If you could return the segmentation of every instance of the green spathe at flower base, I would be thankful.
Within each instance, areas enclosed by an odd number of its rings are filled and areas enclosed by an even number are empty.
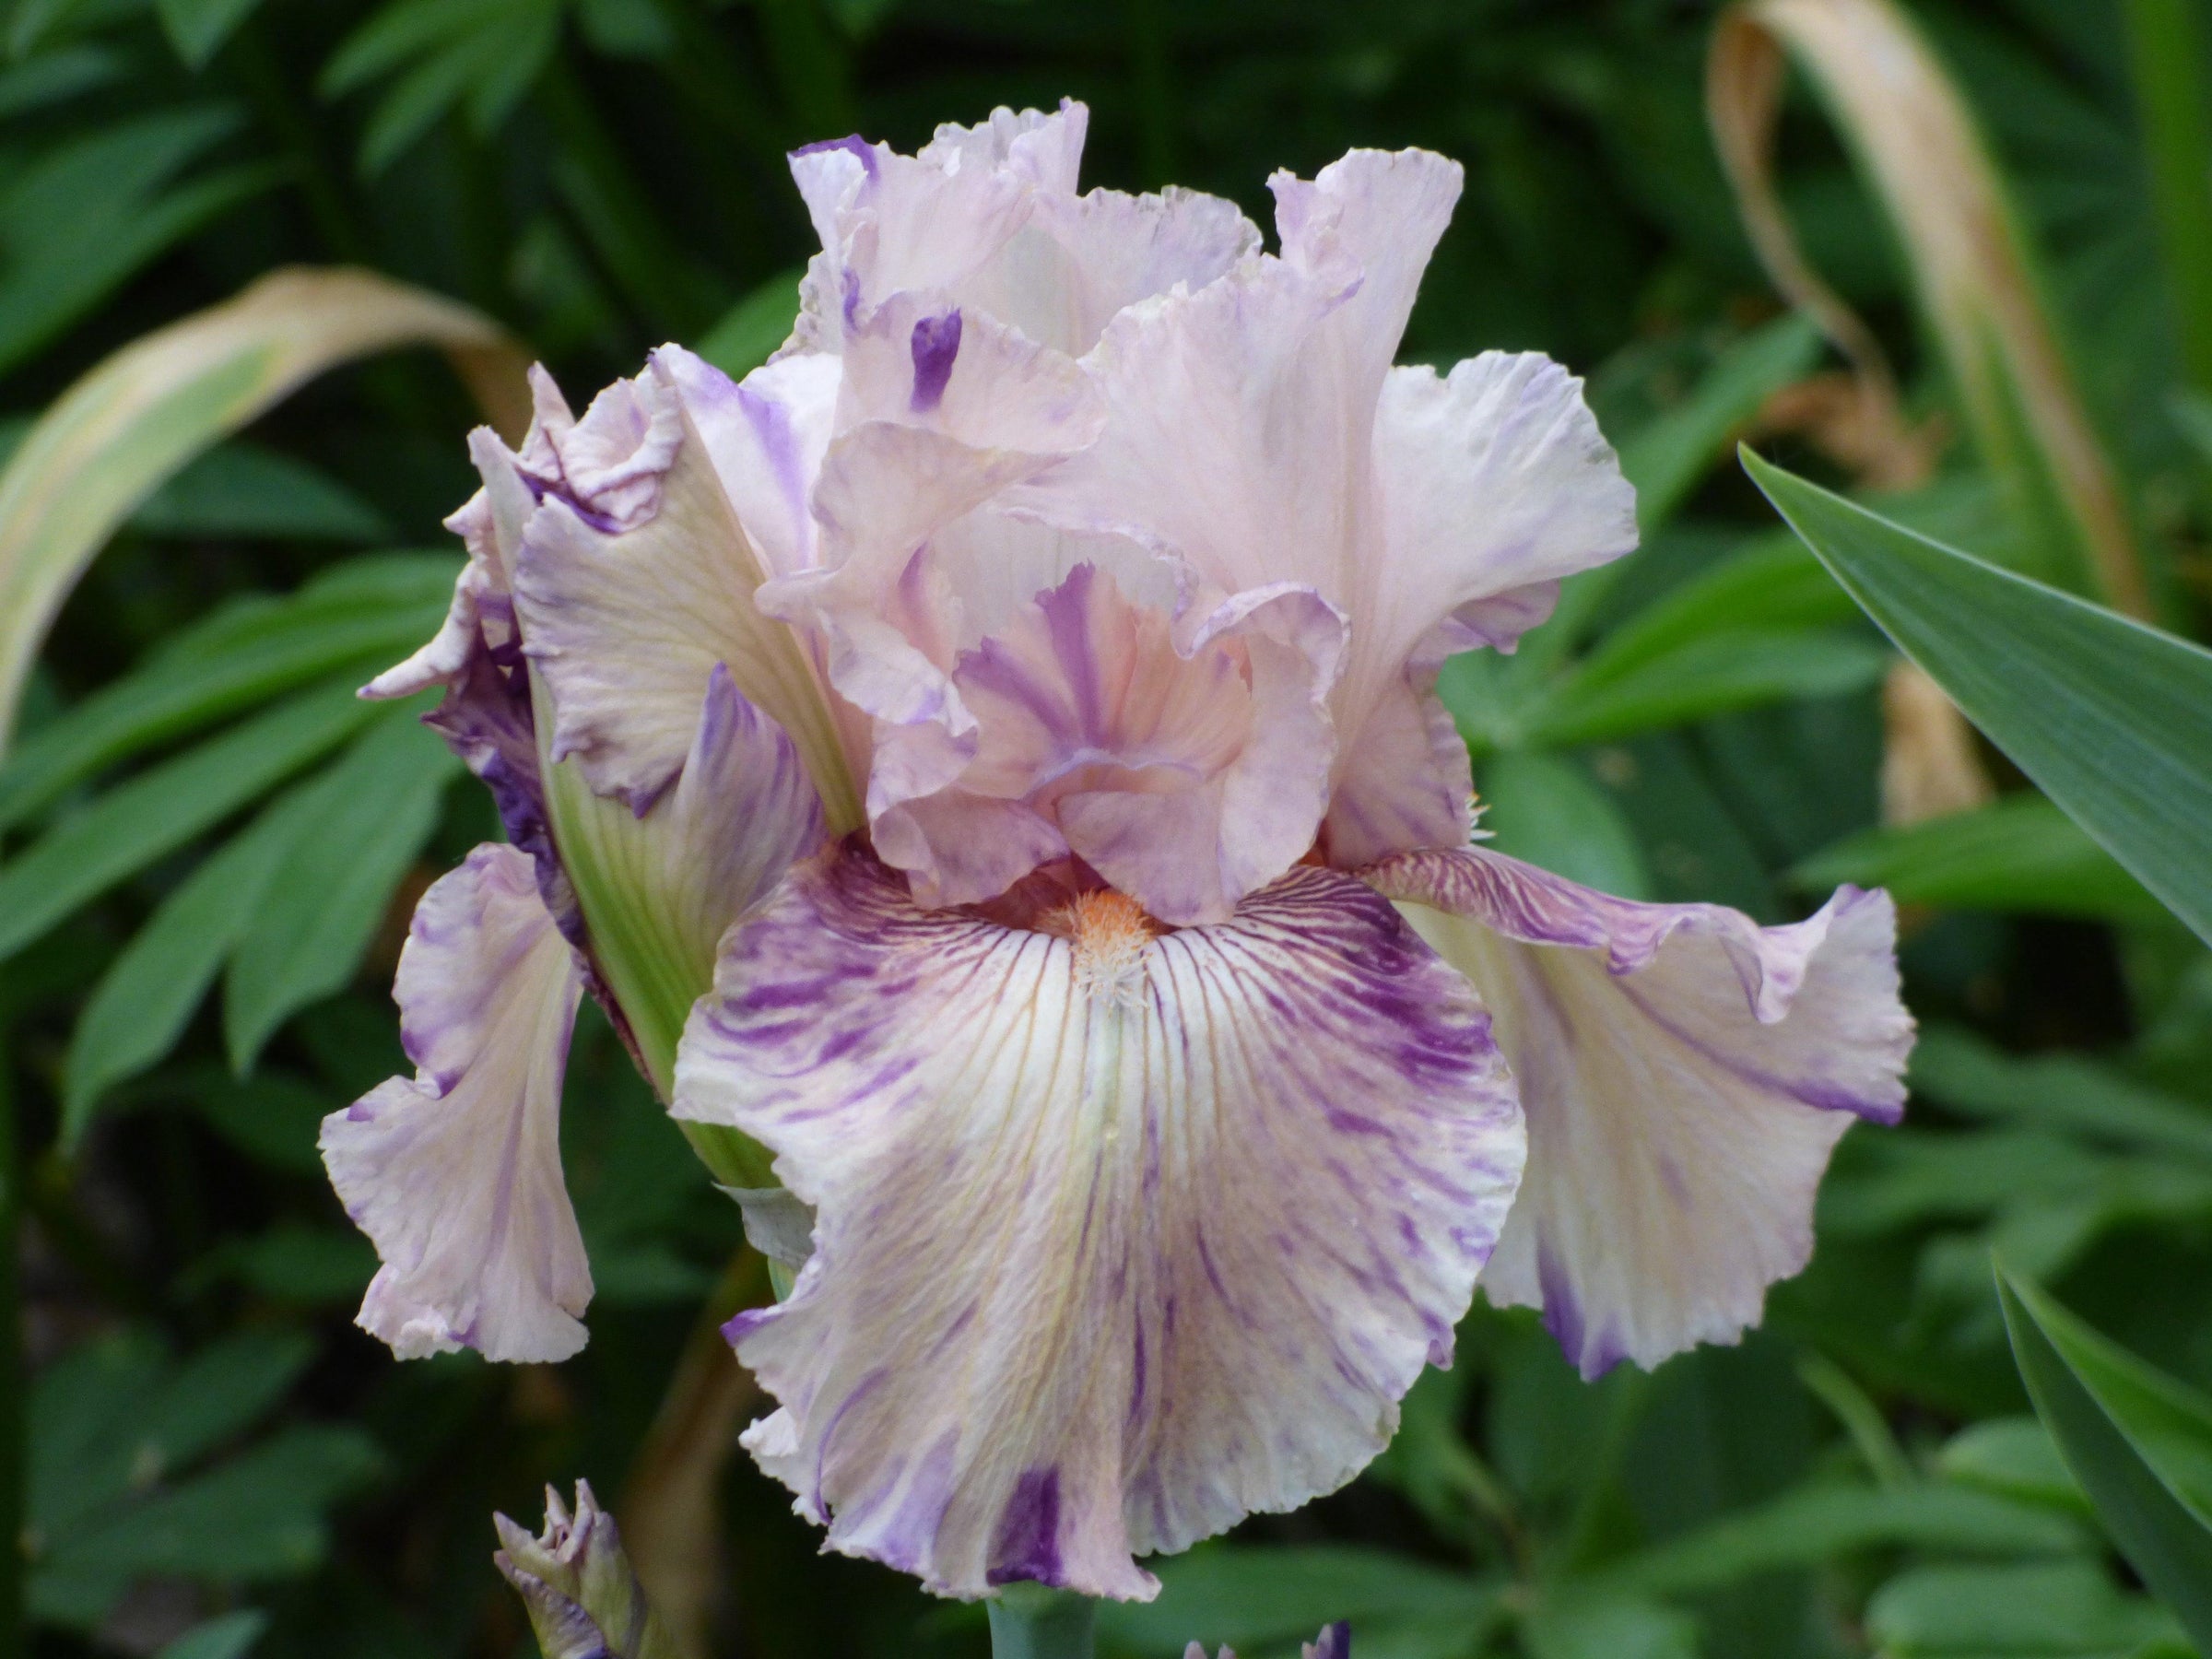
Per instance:
[[[545,1659],[680,1659],[674,1642],[648,1604],[642,1587],[625,1555],[614,1517],[600,1508],[587,1482],[578,1482],[573,1514],[548,1487],[544,1531],[535,1538],[502,1513],[493,1519],[503,1547],[492,1558],[499,1569],[522,1597]]]

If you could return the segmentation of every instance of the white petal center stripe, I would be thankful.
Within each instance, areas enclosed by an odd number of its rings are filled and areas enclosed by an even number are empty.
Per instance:
[[[493,1360],[561,1360],[585,1345],[580,1317],[592,1295],[591,1275],[562,1175],[557,1131],[560,1089],[582,980],[575,956],[539,898],[531,857],[510,845],[483,845],[428,891],[417,909],[395,982],[405,1049],[419,1068],[416,1078],[394,1077],[324,1122],[320,1144],[334,1187],[382,1260],[358,1321],[406,1359],[471,1347]]]
[[[1400,1397],[1427,1361],[1441,1362],[1512,1199],[1524,1154],[1519,1110],[1472,990],[1363,885],[1305,866],[1245,901],[1230,923],[1158,935],[1114,894],[1063,914],[1058,935],[912,906],[901,877],[850,850],[804,866],[724,943],[716,992],[695,1010],[678,1061],[677,1113],[741,1128],[778,1152],[777,1173],[818,1212],[815,1252],[786,1303],[732,1322],[739,1355],[782,1404],[746,1441],[839,1548],[912,1571],[937,1592],[972,1596],[1017,1578],[1137,1598],[1158,1588],[1131,1557],[1182,1547],[1254,1511],[1285,1511],[1347,1481],[1388,1441]]]
[[[1493,1013],[1528,1116],[1528,1176],[1482,1284],[1493,1302],[1538,1307],[1572,1361],[1593,1378],[1624,1358],[1647,1367],[1699,1341],[1732,1342],[1760,1317],[1767,1285],[1800,1271],[1811,1254],[1814,1194],[1836,1140],[1856,1120],[1896,1121],[1913,1025],[1899,999],[1894,908],[1886,894],[1844,888],[1809,920],[1769,929],[1721,906],[1639,904],[1612,898],[1497,853],[1477,849],[1394,858],[1367,874],[1434,947],[1470,978]]]

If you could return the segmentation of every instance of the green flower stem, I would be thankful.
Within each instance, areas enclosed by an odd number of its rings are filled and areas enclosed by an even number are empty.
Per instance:
[[[1089,1598],[1026,1583],[1006,1585],[988,1606],[994,1659],[1093,1659],[1097,1603]]]

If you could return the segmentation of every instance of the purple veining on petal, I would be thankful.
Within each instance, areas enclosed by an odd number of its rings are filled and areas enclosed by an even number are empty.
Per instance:
[[[582,919],[569,879],[553,845],[547,816],[527,679],[515,650],[488,647],[479,632],[475,649],[438,708],[423,718],[489,790],[510,841],[533,857],[540,895],[566,938],[580,949],[585,946]],[[512,666],[500,665],[501,654],[515,659]]]
[[[1903,1100],[1869,1099],[1825,1080],[1790,1078],[1756,1065],[1709,1042],[1660,1011],[1638,990],[1632,979],[1624,979],[1619,989],[1646,1019],[1704,1059],[1762,1090],[1784,1096],[1816,1109],[1848,1112],[1878,1124],[1892,1125],[1902,1121]]]
[[[1185,1546],[1255,1507],[1286,1508],[1342,1481],[1371,1456],[1395,1400],[1425,1364],[1442,1359],[1520,1171],[1519,1115],[1485,1015],[1468,989],[1387,903],[1346,876],[1301,866],[1244,902],[1230,923],[1177,930],[1141,943],[1140,979],[1110,1021],[1075,982],[1072,939],[914,905],[905,879],[853,842],[801,866],[725,939],[715,991],[695,1009],[679,1054],[675,1112],[755,1134],[816,1214],[815,1254],[789,1300],[730,1326],[741,1358],[785,1408],[746,1443],[808,1512],[831,1515],[830,1547],[902,1565],[941,1594],[971,1595],[1023,1577],[1124,1597],[1154,1587],[1131,1557]],[[947,1504],[923,1498],[916,1460],[959,1430]],[[1340,1104],[1378,1132],[1341,1133],[1328,1119]],[[1019,1282],[1003,1272],[1009,1254],[1035,1265]],[[987,1238],[962,1218],[991,1217]]]
[[[913,382],[909,406],[914,413],[928,413],[938,409],[954,368],[962,337],[962,313],[957,309],[942,316],[916,321],[912,331],[910,349],[913,369]]]
[[[1024,1580],[1054,1586],[1064,1583],[1059,1532],[1061,1520],[1060,1470],[1053,1466],[1028,1469],[1020,1476],[998,1522],[992,1547],[987,1580],[994,1586]]]
[[[1530,1171],[1484,1282],[1499,1304],[1535,1306],[1585,1377],[1630,1358],[1647,1368],[1698,1341],[1734,1341],[1761,1316],[1768,1287],[1801,1270],[1813,1250],[1813,1204],[1831,1151],[1854,1118],[1890,1124],[1900,1114],[1913,1025],[1899,996],[1894,909],[1885,895],[1842,889],[1812,918],[1773,928],[1714,905],[1651,905],[1610,898],[1495,853],[1475,849],[1394,857],[1368,872],[1496,1007],[1529,1122]]]

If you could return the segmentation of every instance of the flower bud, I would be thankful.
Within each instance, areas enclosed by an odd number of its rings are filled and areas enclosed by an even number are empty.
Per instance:
[[[599,1508],[587,1482],[578,1481],[572,1516],[551,1488],[547,1488],[545,1531],[535,1539],[502,1513],[493,1517],[503,1547],[493,1556],[496,1565],[521,1595],[545,1659],[677,1659],[676,1644],[648,1606],[641,1585],[625,1556],[614,1518]]]

